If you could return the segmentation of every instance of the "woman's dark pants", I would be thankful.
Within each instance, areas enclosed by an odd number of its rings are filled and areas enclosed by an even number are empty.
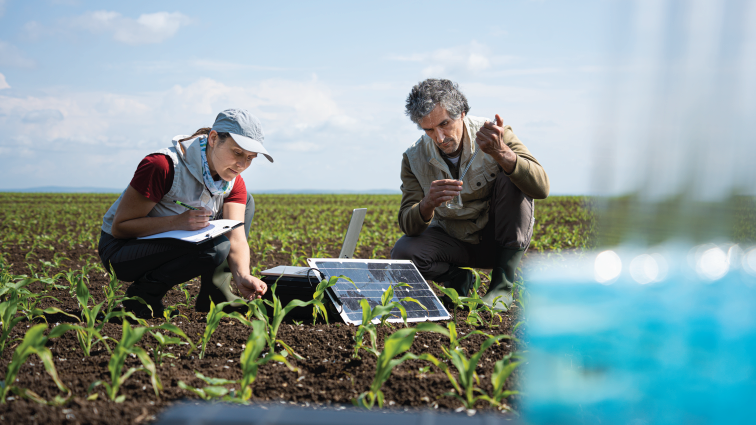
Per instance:
[[[149,297],[154,297],[159,301],[172,287],[202,275],[212,275],[213,271],[226,260],[230,251],[230,242],[226,236],[221,236],[198,245],[169,238],[141,240],[135,239],[118,239],[102,231],[98,249],[102,263],[110,273],[111,269],[121,281],[132,281],[146,288]],[[245,212],[244,234],[248,237],[255,210],[254,199],[248,194]],[[222,210],[213,219],[222,217]]]

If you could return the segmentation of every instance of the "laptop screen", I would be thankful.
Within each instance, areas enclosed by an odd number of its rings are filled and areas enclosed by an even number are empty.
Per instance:
[[[343,242],[341,251],[338,258],[351,258],[353,257],[367,210],[366,208],[360,208],[358,209],[354,209],[352,213],[350,222]]]

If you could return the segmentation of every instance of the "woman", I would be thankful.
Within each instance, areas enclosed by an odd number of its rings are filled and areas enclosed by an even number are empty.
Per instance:
[[[195,311],[209,312],[210,300],[216,303],[238,299],[229,289],[232,279],[244,299],[259,298],[267,291],[266,283],[250,275],[248,236],[254,211],[254,202],[240,175],[258,154],[263,154],[270,162],[274,161],[262,145],[264,138],[260,121],[246,110],[230,109],[219,113],[212,128],[201,129],[189,137],[176,136],[172,146],[146,156],[139,165],[130,184],[104,216],[99,247],[100,257],[107,270],[112,270],[120,280],[133,281],[126,292],[127,297],[140,297],[152,310],[136,299],[123,301],[124,308],[143,318],[163,316],[162,297],[174,286],[201,275],[201,289],[195,305]],[[136,238],[172,230],[197,230],[206,227],[211,217],[244,221],[244,227],[238,227],[225,235],[197,245],[179,240],[166,238],[142,240]],[[197,208],[193,211],[173,202],[178,201]]]

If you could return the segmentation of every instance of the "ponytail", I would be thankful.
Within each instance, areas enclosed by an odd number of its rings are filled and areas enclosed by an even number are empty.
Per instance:
[[[202,135],[208,135],[211,131],[211,127],[204,127],[197,130],[194,134],[189,137],[184,138],[179,140],[179,143],[184,141],[189,140]],[[217,132],[219,139],[220,144],[226,141],[224,140],[231,135],[227,132]]]
[[[201,135],[207,135],[210,133],[211,129],[210,127],[205,127],[198,129],[192,136],[181,139],[179,142],[183,142],[187,140],[189,140]]]

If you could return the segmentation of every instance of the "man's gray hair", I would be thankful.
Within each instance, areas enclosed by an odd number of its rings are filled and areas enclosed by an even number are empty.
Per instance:
[[[415,123],[420,127],[420,121],[425,117],[432,112],[435,107],[440,104],[444,107],[452,119],[458,119],[464,111],[466,115],[470,108],[466,98],[459,90],[457,84],[445,79],[426,79],[413,87],[406,101],[406,115]]]

